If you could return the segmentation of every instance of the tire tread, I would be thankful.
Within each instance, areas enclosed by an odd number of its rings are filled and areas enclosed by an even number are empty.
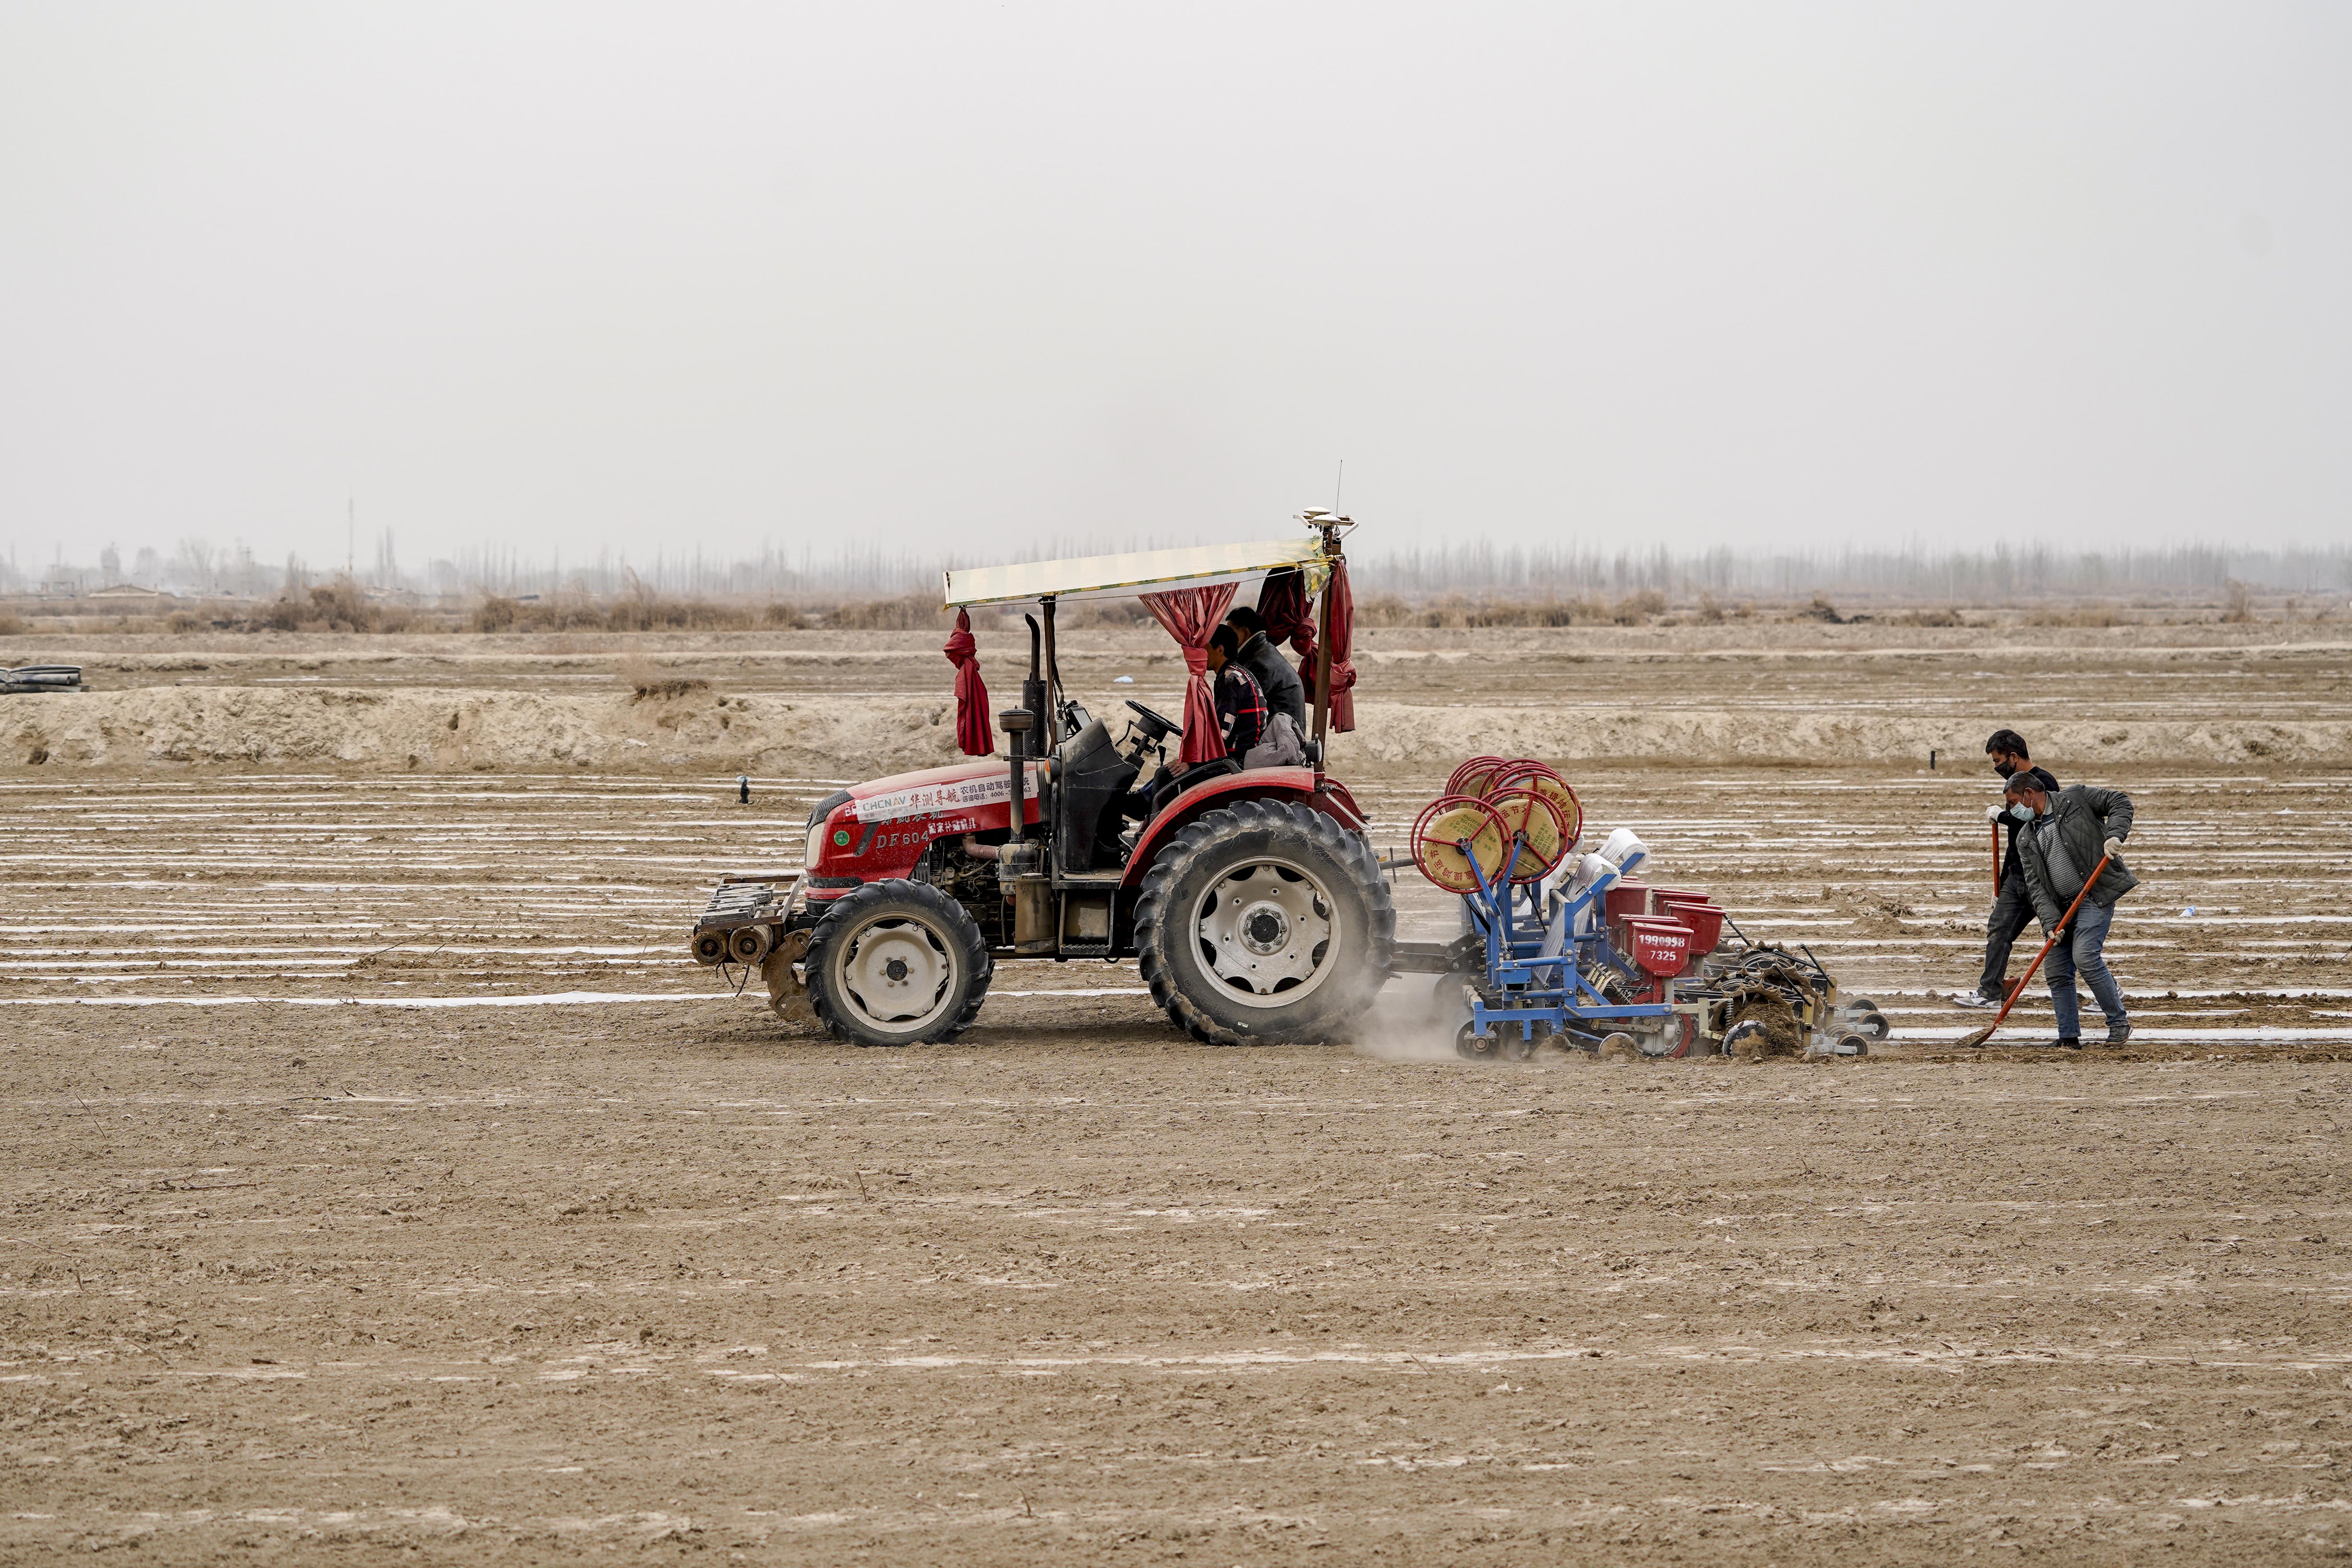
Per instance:
[[[1265,1037],[1224,1026],[1183,992],[1162,944],[1167,939],[1171,887],[1197,858],[1233,837],[1256,831],[1288,829],[1302,835],[1348,872],[1369,913],[1367,967],[1383,982],[1392,968],[1395,920],[1393,903],[1374,852],[1365,841],[1326,815],[1297,802],[1252,800],[1209,811],[1177,832],[1145,877],[1133,920],[1139,969],[1156,1004],[1193,1039],[1211,1046],[1257,1043]],[[1362,997],[1339,997],[1318,1005],[1318,1016],[1297,1039],[1321,1044],[1362,1015],[1379,990],[1375,983]]]

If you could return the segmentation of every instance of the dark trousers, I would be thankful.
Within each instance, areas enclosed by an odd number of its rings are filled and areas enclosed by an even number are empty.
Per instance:
[[[1979,987],[1979,994],[1996,1000],[2006,998],[2006,971],[2015,940],[2035,919],[2028,894],[2026,878],[2013,866],[2005,877],[1988,920],[1985,962]]]

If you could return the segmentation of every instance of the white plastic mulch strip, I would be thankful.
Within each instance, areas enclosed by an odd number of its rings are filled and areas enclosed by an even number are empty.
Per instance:
[[[732,1000],[732,994],[674,993],[637,994],[591,992],[571,992],[555,994],[425,997],[367,997],[331,998],[310,996],[92,996],[11,998],[0,999],[0,1005],[156,1006],[160,1005],[225,1006],[265,1005],[319,1007],[360,1006],[417,1008],[677,1003]]]
[[[2262,1027],[2258,1026],[2222,1028],[2146,1027],[2135,1026],[2131,1036],[2134,1042],[2157,1041],[2185,1043],[2277,1042],[2312,1041],[2352,1043],[2352,1028]],[[1905,1028],[1893,1037],[1893,1043],[1957,1040],[1976,1031],[1969,1028]],[[2004,1026],[2004,1034],[2022,1037],[2037,1027],[2046,1032],[2051,1026],[2046,1016],[2021,1026],[2013,1021]],[[2095,1042],[2103,1026],[2093,1018],[2085,1021],[2086,1039]]]
[[[220,1006],[268,1005],[321,1007],[364,1006],[400,1008],[436,1008],[684,1003],[740,1000],[734,993],[613,993],[580,991],[552,994],[426,997],[208,996],[83,996],[0,999],[0,1005],[157,1006],[161,1005]],[[1143,987],[991,991],[990,998],[1147,996],[1150,991]]]

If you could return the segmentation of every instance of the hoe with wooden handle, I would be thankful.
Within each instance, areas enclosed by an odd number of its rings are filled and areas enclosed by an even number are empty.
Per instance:
[[[1958,1043],[1961,1047],[1981,1047],[2001,1025],[2039,969],[2051,950],[2070,927],[2077,910],[2109,863],[2111,856],[2104,854],[2056,927],[2045,942],[2023,977],[2011,990],[1999,1013],[1990,1025],[1965,1037]]]

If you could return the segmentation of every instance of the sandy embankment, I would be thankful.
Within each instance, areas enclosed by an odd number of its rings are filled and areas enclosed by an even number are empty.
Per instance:
[[[801,773],[818,768],[869,773],[929,766],[955,760],[951,701],[944,698],[742,695],[700,690],[661,700],[615,693],[546,694],[533,691],[159,687],[14,700],[0,709],[0,769],[163,767],[184,764],[320,764],[383,771],[541,769],[568,766]],[[1365,701],[1345,749],[1365,763],[1429,768],[1486,752],[1579,761],[1901,763],[1974,749],[2000,714],[1940,712],[1933,719],[1723,708],[1444,707]],[[2352,721],[2202,718],[2176,721],[2091,720],[2042,724],[2036,747],[2070,757],[2125,763],[2319,765],[2352,763]]]

